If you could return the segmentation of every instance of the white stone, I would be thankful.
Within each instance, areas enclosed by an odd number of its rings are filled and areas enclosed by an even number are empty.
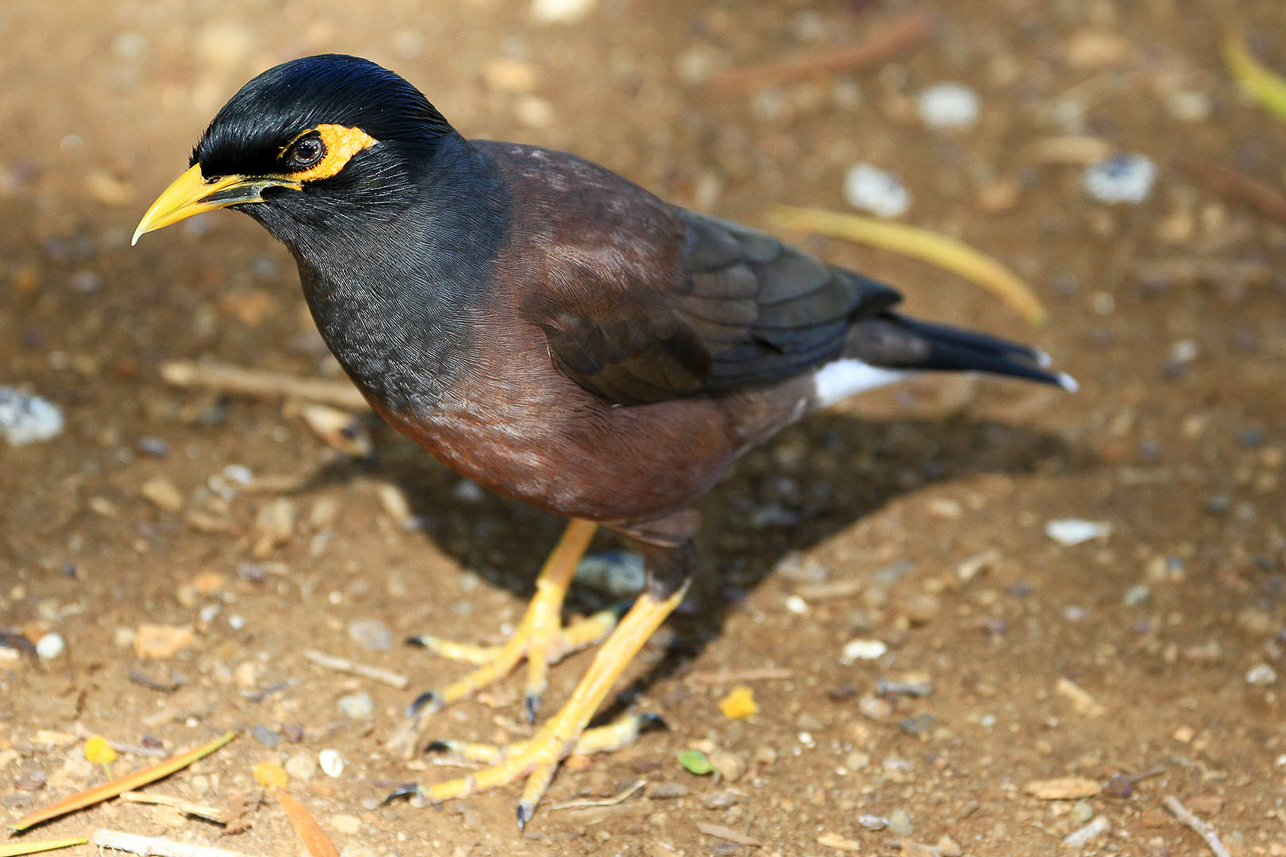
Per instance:
[[[1085,190],[1095,201],[1107,204],[1127,203],[1136,205],[1146,201],[1156,180],[1158,171],[1155,163],[1143,154],[1120,154],[1089,165],[1082,174],[1082,183]]]
[[[849,665],[859,660],[876,660],[884,656],[888,651],[888,645],[879,639],[854,639],[844,645],[840,659],[842,664]]]
[[[51,632],[40,637],[36,644],[36,652],[41,660],[52,660],[62,655],[66,649],[65,639],[59,634]]]
[[[1046,535],[1053,540],[1064,546],[1073,546],[1096,539],[1105,538],[1109,536],[1113,530],[1112,524],[1107,522],[1096,522],[1079,519],[1059,519],[1048,521],[1045,526]]]
[[[531,7],[531,14],[536,20],[547,23],[576,23],[585,17],[597,4],[597,0],[533,0]]]
[[[918,113],[928,127],[941,130],[969,128],[976,123],[980,108],[980,98],[973,89],[963,84],[954,82],[941,82],[930,86],[921,91],[917,100]]]
[[[843,193],[845,199],[852,207],[886,218],[898,217],[910,207],[911,196],[898,177],[867,163],[858,163],[851,167],[845,175]]]
[[[64,425],[63,413],[56,405],[38,396],[25,393],[13,388],[0,386],[0,436],[15,446],[48,440],[60,434]]]
[[[339,777],[343,772],[345,765],[345,760],[340,752],[335,749],[328,748],[323,750],[319,753],[318,762],[324,773],[333,778]]]

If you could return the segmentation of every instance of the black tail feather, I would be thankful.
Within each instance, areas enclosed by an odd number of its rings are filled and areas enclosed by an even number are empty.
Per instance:
[[[873,366],[895,369],[979,372],[1026,379],[1060,386],[1070,391],[1078,389],[1075,380],[1065,373],[1047,371],[1049,359],[1041,350],[977,332],[918,320],[894,312],[887,312],[876,317],[859,322],[850,330],[848,353]]]

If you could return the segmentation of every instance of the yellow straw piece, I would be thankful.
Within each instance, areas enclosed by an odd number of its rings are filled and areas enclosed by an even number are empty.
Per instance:
[[[1286,79],[1275,74],[1255,59],[1248,50],[1239,32],[1228,32],[1223,39],[1223,54],[1225,62],[1245,93],[1261,106],[1281,119],[1286,120]]]
[[[918,228],[867,217],[818,209],[778,206],[767,211],[768,219],[774,226],[836,237],[884,249],[936,265],[970,280],[997,296],[1025,317],[1031,325],[1039,327],[1048,321],[1048,313],[1029,286],[1014,273],[997,261],[950,237]]]
[[[134,790],[175,773],[224,746],[236,737],[236,732],[228,732],[210,743],[109,782],[79,793],[33,813],[8,826],[12,831],[19,832],[41,823],[117,796],[124,792]]]
[[[0,857],[16,857],[85,844],[89,841],[85,838],[73,838],[75,839],[54,840],[4,845],[0,845]]]

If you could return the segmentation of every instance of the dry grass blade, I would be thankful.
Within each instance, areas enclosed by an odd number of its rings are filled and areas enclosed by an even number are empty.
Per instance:
[[[27,816],[9,825],[12,831],[19,832],[62,815],[87,807],[164,778],[223,747],[237,736],[235,732],[228,732],[208,744],[77,794]]]
[[[5,845],[0,845],[0,857],[16,857],[85,844],[89,841],[85,838],[72,838],[74,839],[53,840]]]
[[[294,829],[311,857],[340,857],[337,850],[313,815],[301,804],[279,787],[276,791],[277,799],[285,811]]]
[[[952,238],[922,229],[866,217],[817,209],[777,206],[768,212],[769,221],[776,226],[836,237],[885,249],[930,263],[968,279],[997,296],[1020,313],[1034,326],[1042,326],[1048,319],[1047,311],[1026,283],[997,261]]]
[[[1249,52],[1239,32],[1229,32],[1222,43],[1224,60],[1244,91],[1261,106],[1281,119],[1286,120],[1286,80],[1278,76],[1257,61]]]

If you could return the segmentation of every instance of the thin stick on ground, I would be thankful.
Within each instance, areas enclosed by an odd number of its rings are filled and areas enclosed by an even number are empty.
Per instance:
[[[895,19],[869,39],[855,46],[828,52],[816,52],[770,64],[734,70],[717,77],[712,83],[714,88],[723,91],[745,91],[825,72],[840,72],[853,73],[880,65],[925,40],[932,33],[933,16],[922,10],[912,12]]]
[[[95,832],[91,839],[92,844],[100,848],[104,848],[152,857],[249,857],[242,853],[208,846],[196,845],[161,838],[149,837],[104,829]]]
[[[1264,215],[1286,225],[1286,197],[1271,186],[1222,164],[1201,160],[1186,160],[1178,164],[1179,170],[1213,192],[1233,197],[1251,206]]]
[[[227,815],[223,810],[168,795],[139,792],[125,792],[120,795],[120,799],[124,801],[143,804],[168,806],[184,814],[199,817],[220,824],[227,824]]]
[[[188,388],[201,388],[232,394],[260,398],[296,398],[348,408],[366,408],[367,404],[361,394],[350,382],[300,378],[284,374],[247,369],[231,365],[211,362],[171,361],[160,367],[163,380],[173,385]]]
[[[307,659],[320,666],[342,672],[354,674],[385,683],[398,689],[405,689],[409,684],[409,677],[378,667],[356,663],[345,658],[330,655],[314,650],[307,650],[303,653]]]
[[[1198,817],[1189,810],[1174,796],[1166,796],[1163,801],[1164,807],[1181,822],[1199,835],[1216,857],[1230,857],[1229,852],[1222,843],[1212,825]]]

